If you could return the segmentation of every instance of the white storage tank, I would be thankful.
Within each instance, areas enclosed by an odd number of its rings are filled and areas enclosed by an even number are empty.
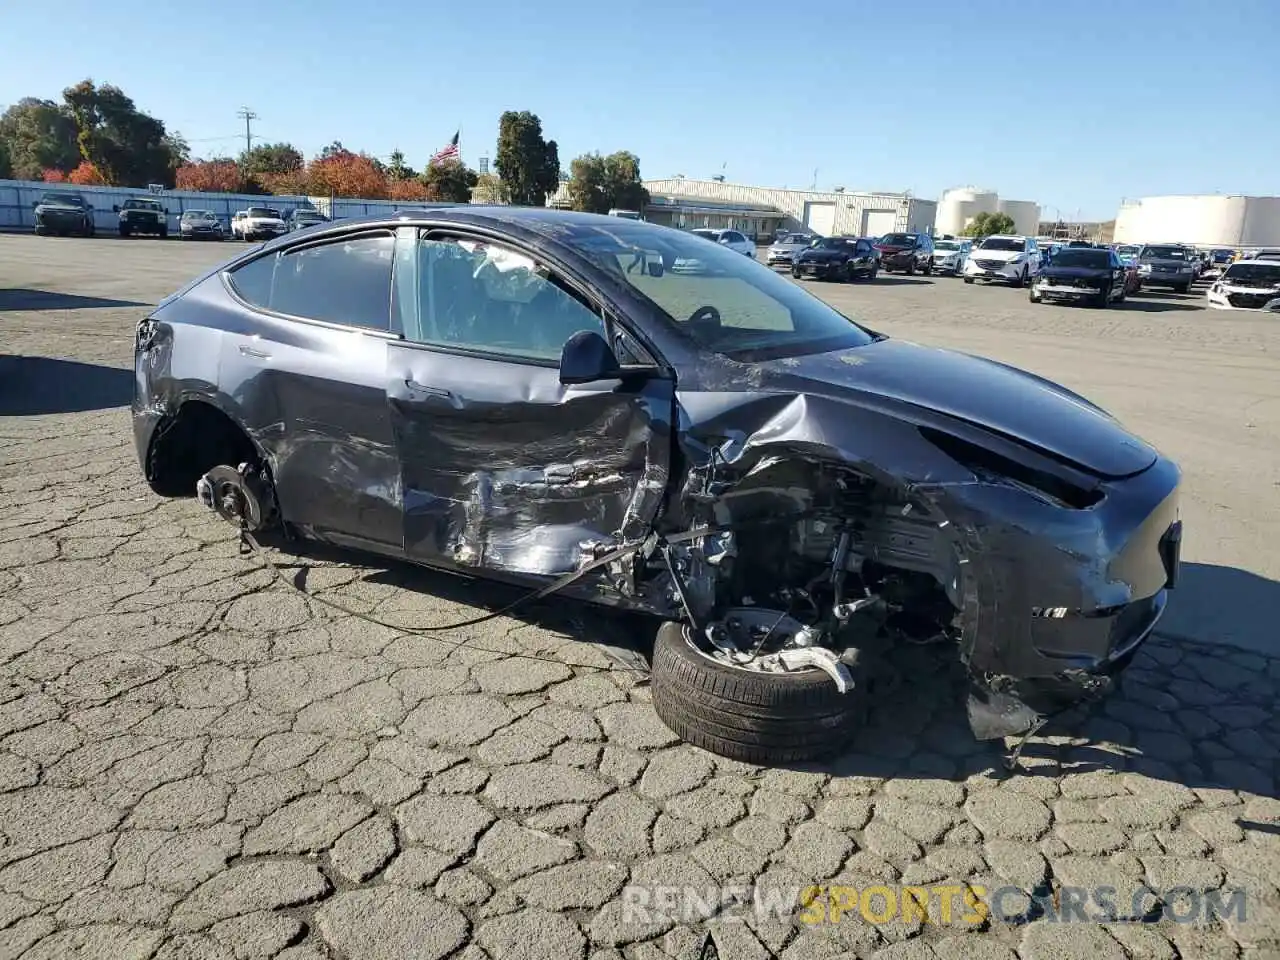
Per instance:
[[[979,213],[993,213],[997,211],[998,199],[996,192],[970,187],[947,190],[940,199],[935,225],[935,234],[960,234]]]
[[[1014,232],[1019,235],[1030,236],[1038,236],[1041,212],[1039,204],[1029,201],[1000,200],[996,211],[1004,213],[1013,219],[1015,226]]]
[[[1117,242],[1183,242],[1203,246],[1247,247],[1280,245],[1280,198],[1213,195],[1193,196],[1158,196],[1129,202],[1122,206],[1117,216],[1115,234]]]

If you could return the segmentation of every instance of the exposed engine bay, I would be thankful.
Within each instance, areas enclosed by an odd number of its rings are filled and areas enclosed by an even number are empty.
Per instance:
[[[957,620],[960,611],[958,560],[942,531],[947,524],[923,500],[914,500],[847,467],[790,460],[760,463],[740,484],[708,483],[702,497],[705,515],[697,518],[714,532],[674,548],[667,601],[693,624],[702,652],[730,666],[761,672],[784,672],[815,667],[827,673],[842,693],[850,687],[859,654],[858,639],[881,628],[917,644],[958,639]]]

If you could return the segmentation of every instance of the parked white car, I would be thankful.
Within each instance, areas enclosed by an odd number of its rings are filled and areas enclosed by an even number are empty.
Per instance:
[[[696,229],[691,232],[699,236],[728,247],[733,250],[753,258],[756,254],[756,246],[754,242],[738,231],[729,229]]]
[[[972,241],[967,239],[943,239],[934,241],[934,251],[932,255],[932,268],[934,272],[956,276],[960,275],[972,250]]]
[[[237,212],[232,218],[231,229],[233,238],[246,241],[270,239],[287,232],[287,226],[280,211],[272,207],[260,206],[253,206],[244,211]]]
[[[1023,287],[1040,272],[1042,260],[1036,238],[1014,235],[992,235],[984,239],[971,253],[963,267],[963,279],[966,284],[971,284],[978,280],[1007,282],[1016,287]]]
[[[1230,264],[1219,279],[1212,283],[1207,292],[1207,302],[1209,307],[1217,309],[1238,309],[1276,312],[1280,306],[1280,261],[1254,259]]]

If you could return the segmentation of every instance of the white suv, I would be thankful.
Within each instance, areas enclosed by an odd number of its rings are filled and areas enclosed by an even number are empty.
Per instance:
[[[971,284],[978,279],[1007,282],[1016,287],[1024,286],[1041,271],[1041,254],[1035,238],[1015,235],[992,235],[984,239],[970,254],[964,265],[963,276],[965,284]]]

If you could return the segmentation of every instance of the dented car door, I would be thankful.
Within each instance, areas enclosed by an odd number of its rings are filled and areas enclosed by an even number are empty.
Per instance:
[[[644,534],[659,508],[667,482],[673,385],[669,379],[611,380],[569,386],[560,382],[559,357],[564,342],[580,330],[595,330],[607,336],[604,313],[592,298],[519,250],[485,240],[432,234],[418,240],[413,294],[397,284],[406,339],[388,346],[388,403],[401,463],[404,549],[410,557],[424,562],[551,577],[574,570],[591,550]]]

